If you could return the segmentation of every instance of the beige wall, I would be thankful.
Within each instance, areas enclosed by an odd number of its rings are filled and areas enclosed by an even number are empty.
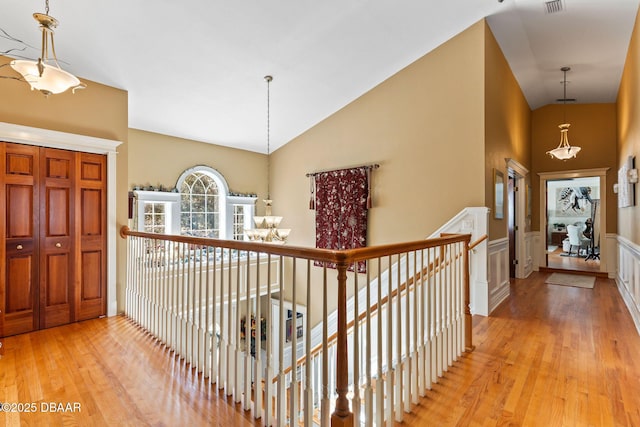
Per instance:
[[[272,158],[272,169],[274,211],[284,216],[283,226],[293,229],[290,238],[293,244],[314,246],[314,212],[308,209],[309,183],[305,173],[375,163],[381,164],[372,176],[373,206],[369,213],[369,245],[424,238],[466,206],[484,205],[483,165],[484,151],[483,146],[484,132],[483,109],[484,101],[483,54],[484,22],[480,22],[398,73],[275,152]]]
[[[283,227],[292,228],[290,239],[291,245],[315,246],[314,212],[308,209],[309,183],[306,173],[323,170],[376,163],[381,167],[372,174],[373,207],[369,213],[368,245],[424,239],[466,206],[484,206],[484,39],[485,23],[481,21],[401,71],[273,153],[271,172],[275,214],[284,216]],[[305,298],[304,292],[298,292],[301,298]]]
[[[135,185],[152,186],[162,185],[168,188],[173,188],[181,174],[186,170],[194,166],[201,165],[212,167],[222,174],[227,182],[230,191],[238,193],[256,193],[260,198],[266,195],[266,184],[267,166],[266,155],[248,151],[183,139],[134,129],[129,129],[129,161],[128,166],[129,190]]]
[[[606,191],[607,203],[607,217],[606,232],[615,234],[617,227],[617,200],[613,190],[613,183],[617,182],[616,141],[617,137],[616,124],[616,104],[586,104],[566,105],[566,121],[571,124],[568,135],[569,143],[573,145],[580,146],[582,150],[575,159],[564,161],[551,158],[545,151],[556,148],[560,140],[559,124],[564,123],[565,113],[565,107],[561,104],[554,104],[542,107],[533,111],[532,118],[532,156],[533,214],[532,229],[539,230],[540,225],[539,208],[540,204],[539,173],[599,168],[610,168],[607,174],[607,188],[600,191]]]
[[[629,156],[636,156],[636,168],[640,165],[640,44],[640,23],[637,17],[629,48],[618,95],[617,110],[618,143],[617,158],[619,166]],[[640,203],[638,189],[640,185],[636,184],[636,206],[618,209],[618,234],[636,244],[640,244]]]
[[[116,218],[118,226],[127,225],[127,197],[128,181],[127,176],[128,140],[128,92],[79,78],[89,86],[73,94],[68,92],[46,98],[39,91],[31,91],[26,83],[13,80],[0,78],[0,93],[2,97],[0,104],[0,121],[15,124],[76,134],[122,141],[124,143],[117,147],[117,199]],[[125,272],[126,248],[122,239],[117,238],[117,286],[120,305],[123,304]],[[0,56],[0,65],[8,63],[10,59]],[[11,69],[5,68],[2,73],[12,73]]]
[[[505,191],[504,197],[505,203],[504,220],[494,219],[493,204],[494,204],[493,175],[494,168],[502,172],[506,183],[507,177],[506,163],[505,159],[512,158],[531,171],[530,153],[531,111],[525,98],[498,44],[488,26],[486,26],[485,51],[485,193],[485,205],[491,209],[489,224],[489,239],[493,240],[507,237],[507,196]]]

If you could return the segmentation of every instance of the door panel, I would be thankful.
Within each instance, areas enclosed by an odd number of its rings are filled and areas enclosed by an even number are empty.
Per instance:
[[[106,156],[84,153],[80,154],[79,178],[78,182],[80,195],[79,221],[80,225],[80,287],[77,297],[79,303],[78,320],[93,318],[106,314],[106,216]]]
[[[0,337],[17,334],[100,316],[106,314],[106,156],[0,142],[0,214],[0,284]]]
[[[101,205],[102,193],[100,189],[85,189],[87,188],[81,190],[82,211],[82,237],[102,234],[101,233],[102,215]]]
[[[33,182],[25,185],[7,184],[7,238],[33,238],[34,212],[34,187]]]
[[[8,336],[39,329],[38,278],[38,264],[39,250],[37,238],[39,201],[37,196],[38,174],[38,148],[16,144],[1,144],[2,160],[0,167],[0,175],[3,179],[0,189],[0,210],[5,213],[0,219],[0,236],[3,240],[0,268],[0,276],[3,280],[0,284],[0,309],[3,313],[3,335]]]
[[[40,246],[40,289],[41,329],[69,323],[74,320],[73,299],[75,278],[73,264],[73,252],[74,246],[71,233],[71,227],[74,217],[74,201],[71,195],[74,190],[73,179],[74,175],[75,153],[63,150],[47,149],[42,149],[41,157],[43,176],[42,176],[40,192],[42,200],[41,209]]]

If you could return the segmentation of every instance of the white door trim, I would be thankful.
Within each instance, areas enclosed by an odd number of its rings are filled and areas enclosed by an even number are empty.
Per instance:
[[[591,169],[574,170],[554,172],[544,172],[538,173],[540,177],[540,223],[539,225],[541,242],[538,249],[540,262],[546,259],[545,255],[546,247],[545,243],[546,239],[546,193],[547,181],[555,180],[590,177],[599,177],[600,181],[600,237],[600,272],[607,272],[607,265],[608,255],[607,246],[601,237],[606,235],[606,212],[607,214],[606,194],[607,188],[606,177],[607,171],[611,168],[596,168]]]

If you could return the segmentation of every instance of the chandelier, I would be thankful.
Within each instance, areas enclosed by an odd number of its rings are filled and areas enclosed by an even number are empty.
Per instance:
[[[272,215],[272,201],[270,198],[269,177],[270,173],[270,84],[273,79],[270,75],[263,77],[267,83],[267,199],[263,200],[265,204],[265,216],[254,216],[255,229],[246,229],[245,232],[250,241],[278,244],[285,244],[291,230],[277,228],[284,217]]]
[[[569,67],[562,67],[561,70],[564,74],[563,86],[564,86],[563,106],[564,112],[564,119],[565,123],[559,125],[560,131],[561,133],[560,142],[557,148],[546,152],[553,158],[564,160],[575,158],[578,153],[581,149],[581,147],[575,146],[571,146],[568,141],[568,131],[570,124],[566,122],[566,101],[567,103],[566,88],[567,83],[566,74],[570,69]]]
[[[46,0],[46,4],[45,13],[34,13],[33,16],[38,23],[42,33],[42,40],[41,55],[38,61],[24,60],[13,60],[10,64],[13,69],[20,73],[26,82],[30,84],[32,90],[40,90],[45,96],[62,93],[71,88],[73,93],[77,89],[81,89],[86,87],[78,78],[63,69],[59,66],[55,50],[54,39],[54,30],[58,25],[58,21],[49,14],[49,0]]]

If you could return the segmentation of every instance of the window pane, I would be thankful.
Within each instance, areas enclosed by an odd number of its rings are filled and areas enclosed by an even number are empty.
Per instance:
[[[191,210],[190,199],[190,195],[188,194],[183,194],[181,198],[181,212],[188,212]]]
[[[210,178],[209,177],[207,184],[207,194],[213,195],[217,195],[218,193],[218,188],[214,180]]]
[[[154,206],[154,212],[157,214],[163,214],[165,211],[165,207],[164,203],[155,203]]]
[[[206,207],[208,212],[218,212],[218,197],[216,196],[208,196],[206,202]]]
[[[206,221],[205,214],[201,213],[193,213],[192,216],[191,229],[194,231],[198,230],[202,230],[206,228]]]
[[[197,179],[192,186],[191,191],[192,194],[204,194],[205,192],[205,187],[201,179]]]
[[[153,218],[155,218],[154,223],[157,226],[164,226],[165,224],[165,218],[164,214],[158,214]]]
[[[190,234],[191,227],[191,223],[190,218],[191,217],[190,213],[186,212],[181,214],[181,234]]]
[[[217,215],[211,214],[207,214],[207,228],[213,230],[218,228],[217,223]]]
[[[201,213],[205,212],[205,196],[197,195],[192,195],[191,200],[191,211],[194,212],[201,212]]]

